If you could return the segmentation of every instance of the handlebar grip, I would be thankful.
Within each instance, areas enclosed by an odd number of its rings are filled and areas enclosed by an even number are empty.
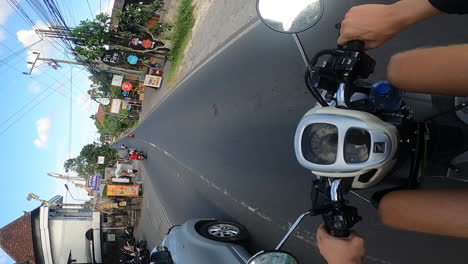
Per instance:
[[[335,231],[331,231],[331,234],[335,237],[342,238],[346,238],[350,236],[350,231],[348,230],[333,230]]]
[[[344,49],[346,49],[358,51],[363,51],[365,46],[365,42],[361,40],[352,40],[345,44]]]

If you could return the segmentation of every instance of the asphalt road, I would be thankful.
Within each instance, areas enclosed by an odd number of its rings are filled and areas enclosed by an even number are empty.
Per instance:
[[[298,215],[310,208],[311,173],[299,166],[294,157],[293,140],[296,125],[301,116],[315,103],[303,84],[304,64],[291,36],[270,31],[264,25],[259,25],[226,49],[175,90],[135,131],[136,139],[124,140],[127,145],[144,148],[149,158],[143,162],[171,224],[181,223],[191,218],[212,217],[240,222],[248,228],[253,238],[249,247],[251,251],[273,248]],[[420,234],[390,229],[380,223],[372,206],[359,198],[349,196],[351,203],[357,207],[364,219],[355,229],[365,237],[369,256],[366,263],[466,263],[468,240]],[[468,42],[468,33],[462,25],[467,25],[468,17],[454,16],[443,16],[421,24],[402,34],[378,50],[371,52],[378,62],[375,80],[384,78],[386,65],[390,55],[402,50],[423,46]],[[324,18],[312,29],[300,34],[309,55],[323,48],[334,47],[337,35],[334,26],[349,8],[364,1],[327,0]],[[303,263],[324,263],[316,247],[315,230],[322,220],[318,217],[308,219],[284,248],[299,257]],[[429,114],[431,102],[424,102],[425,96],[412,100],[422,107],[420,114]],[[425,180],[432,185],[440,186],[453,183],[440,178],[431,177]],[[374,190],[367,190],[362,194],[369,195]]]

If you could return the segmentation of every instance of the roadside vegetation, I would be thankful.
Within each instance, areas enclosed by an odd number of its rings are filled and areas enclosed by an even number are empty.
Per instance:
[[[187,45],[190,39],[191,31],[195,21],[195,18],[193,12],[194,8],[192,4],[192,0],[182,0],[178,9],[178,12],[175,24],[174,23],[173,31],[169,37],[171,41],[171,55],[173,59],[172,65],[169,73],[168,80],[171,85],[176,81],[178,71],[184,57],[184,52]]]

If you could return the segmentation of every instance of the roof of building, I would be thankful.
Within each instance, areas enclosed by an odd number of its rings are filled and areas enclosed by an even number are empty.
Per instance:
[[[31,214],[32,213],[28,212],[9,224],[5,226],[0,229],[0,246],[3,250],[6,253],[14,260],[19,263],[22,262],[29,261],[30,264],[36,264],[36,257],[34,251],[33,240],[32,221]]]

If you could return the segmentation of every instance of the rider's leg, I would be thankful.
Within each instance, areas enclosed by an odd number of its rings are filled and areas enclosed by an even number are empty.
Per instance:
[[[387,71],[388,79],[392,84],[401,89],[412,92],[444,95],[461,96],[468,96],[468,44],[462,45],[455,45],[443,47],[427,48],[413,50],[397,54],[391,58]]]
[[[380,217],[383,223],[390,226],[407,230],[442,235],[468,238],[468,189],[456,189],[452,190],[428,190],[394,191],[384,196],[379,205],[379,211]]]

